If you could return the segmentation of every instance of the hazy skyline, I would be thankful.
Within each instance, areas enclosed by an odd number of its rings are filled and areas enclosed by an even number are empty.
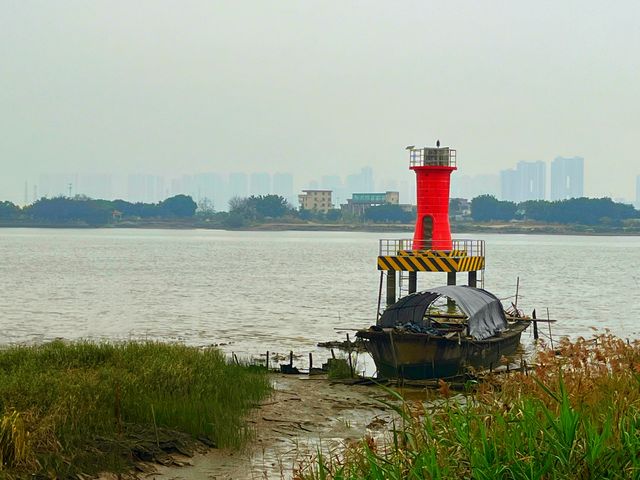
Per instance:
[[[107,174],[122,175],[145,172],[166,176],[217,171],[289,171],[302,181],[334,174],[345,176],[369,164],[380,178],[412,180],[403,146],[432,144],[437,139],[458,149],[460,175],[494,174],[521,161],[550,161],[558,156],[585,158],[585,195],[635,198],[635,176],[640,173],[636,143],[640,114],[640,3],[625,1],[608,4],[601,2],[390,2],[138,1],[0,1],[0,199],[22,201],[25,181],[49,173]]]

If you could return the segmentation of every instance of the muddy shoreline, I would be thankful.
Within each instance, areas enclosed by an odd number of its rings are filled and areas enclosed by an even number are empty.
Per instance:
[[[294,479],[295,472],[312,459],[320,446],[326,451],[339,448],[349,442],[358,442],[367,435],[380,438],[385,435],[392,420],[392,413],[380,400],[388,399],[382,390],[369,386],[349,386],[330,382],[324,376],[290,375],[276,374],[273,378],[275,392],[252,412],[248,420],[255,432],[255,439],[241,451],[213,449],[205,453],[199,453],[190,458],[175,458],[185,466],[153,466],[155,472],[144,474],[142,478],[161,480],[189,480],[212,478],[219,480],[272,479]]]

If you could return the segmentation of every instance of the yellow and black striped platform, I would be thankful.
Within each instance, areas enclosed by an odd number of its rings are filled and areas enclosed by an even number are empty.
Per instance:
[[[378,256],[377,265],[378,270],[409,271],[427,271],[450,272],[475,271],[484,269],[485,257],[481,256],[462,256],[458,257],[415,255],[400,255],[396,256]]]

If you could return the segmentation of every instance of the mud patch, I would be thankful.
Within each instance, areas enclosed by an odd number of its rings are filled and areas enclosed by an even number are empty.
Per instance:
[[[301,464],[317,453],[318,448],[330,449],[352,441],[358,441],[368,434],[378,438],[387,431],[393,415],[379,400],[387,398],[378,388],[367,386],[349,386],[331,383],[324,378],[302,376],[276,375],[274,379],[274,394],[260,405],[252,414],[248,422],[255,427],[255,439],[243,451],[211,450],[204,454],[197,454],[188,460],[190,464],[179,468],[175,466],[159,467],[155,473],[147,474],[146,478],[161,480],[196,479],[236,480],[251,479],[291,479]]]

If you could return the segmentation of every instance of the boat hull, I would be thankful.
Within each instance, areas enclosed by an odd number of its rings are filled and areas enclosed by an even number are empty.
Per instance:
[[[466,373],[470,367],[476,369],[484,369],[499,365],[501,357],[514,354],[520,342],[521,333],[528,327],[530,321],[520,321],[512,323],[507,330],[499,335],[480,341],[456,337],[448,338],[419,333],[393,331],[395,329],[363,330],[357,331],[357,336],[366,340],[365,345],[375,362],[379,377],[388,378],[424,379],[451,377]]]

